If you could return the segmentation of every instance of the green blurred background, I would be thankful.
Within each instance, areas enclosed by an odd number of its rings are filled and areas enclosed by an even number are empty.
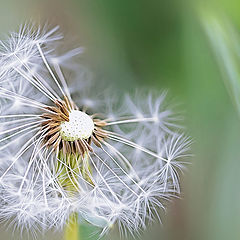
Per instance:
[[[74,47],[80,45],[86,47],[86,51],[81,59],[81,63],[91,69],[96,80],[106,81],[106,85],[114,84],[120,92],[132,90],[138,87],[152,89],[169,89],[169,97],[180,103],[186,117],[185,123],[189,133],[194,139],[193,151],[195,155],[193,162],[183,181],[183,199],[171,202],[166,215],[162,217],[163,225],[153,224],[142,235],[141,239],[152,240],[162,239],[167,240],[175,239],[182,240],[203,240],[240,239],[240,172],[240,123],[238,113],[224,84],[221,68],[217,63],[216,58],[202,24],[205,11],[209,15],[224,14],[238,31],[240,27],[240,0],[234,0],[196,1],[178,0],[76,0],[63,1],[59,0],[46,1],[11,0],[5,1],[1,0],[0,17],[0,32],[4,33],[16,29],[18,25],[30,19],[39,22],[48,22],[52,24],[59,24],[64,33]],[[0,240],[15,239],[6,229],[6,225],[1,227]],[[37,239],[61,239],[59,234],[48,233],[46,238],[38,235]],[[112,240],[119,239],[118,234],[114,231],[108,238]]]

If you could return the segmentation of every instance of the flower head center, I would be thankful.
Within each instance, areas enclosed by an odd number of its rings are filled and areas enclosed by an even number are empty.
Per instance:
[[[60,129],[60,134],[63,140],[69,141],[73,141],[81,139],[87,139],[91,136],[94,129],[94,123],[91,117],[85,113],[81,111],[77,110],[71,110],[71,112],[69,112],[69,121],[65,121],[60,124],[61,130]]]

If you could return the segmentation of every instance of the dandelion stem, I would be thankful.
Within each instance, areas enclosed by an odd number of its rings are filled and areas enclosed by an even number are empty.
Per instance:
[[[64,232],[65,240],[80,240],[79,235],[79,231],[77,215],[76,213],[75,213],[71,215],[67,224],[65,228],[65,234]]]
[[[67,155],[60,151],[58,157],[57,169],[62,168],[61,174],[58,180],[60,184],[67,192],[70,197],[73,197],[81,191],[84,191],[78,183],[78,179],[82,176],[84,181],[91,185],[93,184],[91,180],[91,171],[90,166],[88,162],[88,155],[86,154],[78,160],[75,155]],[[79,234],[81,228],[81,224],[79,224],[78,217],[77,213],[72,213],[69,217],[67,224],[66,224],[64,232],[65,240],[79,240],[83,238]],[[80,162],[84,163],[80,168]]]

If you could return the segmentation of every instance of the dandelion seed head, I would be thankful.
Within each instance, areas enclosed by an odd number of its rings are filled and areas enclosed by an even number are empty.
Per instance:
[[[166,104],[166,93],[140,91],[134,96],[127,94],[118,97],[113,90],[107,92],[103,86],[103,91],[91,89],[92,78],[84,67],[80,67],[73,61],[74,57],[83,52],[83,48],[78,48],[59,55],[56,49],[62,37],[58,32],[58,27],[52,29],[23,25],[19,32],[13,33],[4,41],[0,41],[0,102],[1,106],[0,127],[0,219],[10,222],[15,228],[26,229],[33,233],[51,228],[62,230],[72,213],[76,213],[91,224],[102,228],[102,234],[108,232],[113,225],[117,225],[121,233],[138,234],[150,222],[160,218],[158,209],[164,209],[167,201],[180,193],[180,176],[189,162],[191,139],[185,135],[173,108]],[[68,85],[68,78],[64,74],[70,71],[72,86]]]
[[[87,139],[91,136],[94,129],[94,123],[90,116],[83,112],[78,110],[72,110],[69,114],[69,121],[62,122],[60,126],[61,127],[60,134],[63,139],[68,141],[72,141],[82,139]]]

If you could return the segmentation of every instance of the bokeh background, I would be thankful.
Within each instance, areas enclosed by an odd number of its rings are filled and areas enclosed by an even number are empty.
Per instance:
[[[48,21],[51,25],[57,24],[61,26],[67,40],[74,47],[83,45],[86,49],[79,62],[90,69],[94,78],[100,82],[105,81],[106,86],[115,85],[117,91],[125,92],[133,90],[138,87],[150,89],[169,89],[169,97],[179,104],[185,115],[185,124],[189,133],[194,138],[193,152],[195,156],[189,169],[183,181],[183,189],[184,193],[182,199],[174,201],[170,204],[166,215],[162,216],[163,225],[156,223],[149,227],[147,231],[143,233],[141,239],[152,240],[199,240],[213,240],[240,239],[240,124],[238,112],[231,94],[225,86],[229,76],[223,73],[223,67],[219,62],[213,49],[214,41],[210,42],[203,23],[207,24],[209,17],[213,16],[221,22],[223,15],[238,32],[240,28],[240,0],[210,0],[206,1],[188,0],[120,0],[70,0],[66,1],[56,0],[0,0],[0,32],[2,36],[11,30],[16,30],[19,24],[31,20],[39,23]],[[13,238],[6,226],[1,226],[0,240],[17,239],[16,234]],[[37,239],[61,239],[60,234],[48,233],[45,237],[37,235]],[[112,240],[119,239],[117,232],[113,232],[108,238]],[[236,69],[240,68],[240,61],[235,61]]]

